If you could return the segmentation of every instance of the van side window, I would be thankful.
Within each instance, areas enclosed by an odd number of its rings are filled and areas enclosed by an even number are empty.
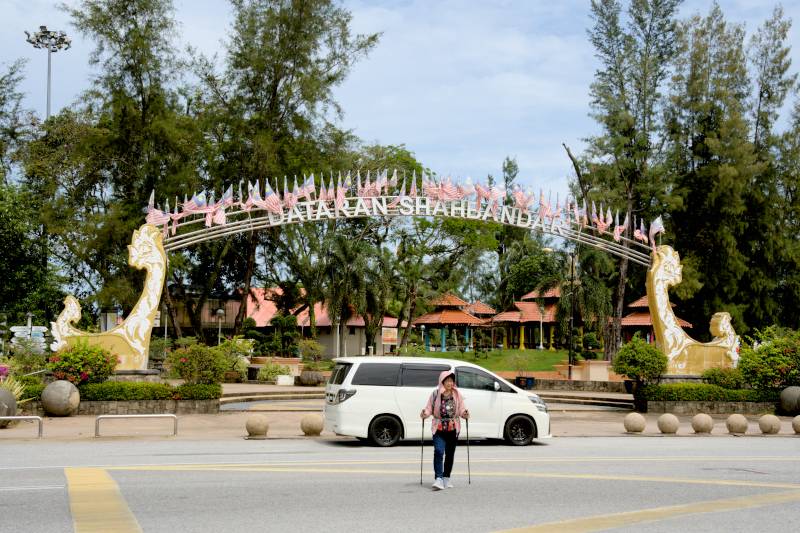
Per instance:
[[[351,383],[355,385],[390,386],[397,386],[401,367],[401,364],[371,363],[361,363],[358,367]]]
[[[456,371],[457,384],[458,388],[485,390],[490,391],[494,391],[494,383],[496,379],[487,373],[477,369],[468,367],[458,367]]]
[[[340,385],[343,383],[352,366],[352,363],[336,363],[328,382],[329,384]]]
[[[441,372],[451,368],[447,365],[430,365],[413,364],[411,365],[403,365],[402,386],[409,387],[425,387],[430,388],[438,385],[438,379]]]

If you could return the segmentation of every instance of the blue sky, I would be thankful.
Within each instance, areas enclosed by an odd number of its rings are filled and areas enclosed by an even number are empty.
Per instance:
[[[564,193],[572,169],[560,143],[564,142],[580,152],[583,138],[598,130],[589,113],[588,89],[597,64],[585,33],[590,24],[588,1],[518,0],[348,0],[343,3],[352,11],[355,32],[383,32],[381,41],[370,56],[355,66],[350,77],[335,93],[345,112],[342,124],[368,142],[407,145],[425,165],[439,173],[483,179],[489,172],[497,176],[506,154],[518,159],[521,182],[526,186]],[[93,46],[74,31],[56,2],[41,0],[3,0],[0,27],[0,62],[7,63],[21,57],[28,59],[23,86],[27,106],[45,115],[46,53],[26,44],[23,30],[33,31],[40,25],[67,31],[73,38],[73,48],[53,56],[53,112],[75,103],[93,75],[87,59]],[[231,16],[224,0],[175,0],[181,36],[180,48],[190,44],[208,55],[224,53],[222,44]],[[752,0],[723,0],[719,2],[729,21],[745,23],[750,32],[771,14],[775,2]],[[794,26],[790,35],[794,70],[800,69],[800,28]],[[688,0],[681,9],[682,15],[709,11],[710,1]],[[800,24],[800,2],[783,2],[787,15]]]

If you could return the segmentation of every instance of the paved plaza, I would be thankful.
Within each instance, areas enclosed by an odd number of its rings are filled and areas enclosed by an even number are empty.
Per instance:
[[[432,447],[425,446],[424,484],[420,487],[420,446],[413,441],[388,450],[366,446],[351,438],[297,438],[296,421],[303,413],[270,413],[278,438],[261,441],[243,440],[241,427],[231,434],[248,413],[183,417],[181,435],[171,438],[163,421],[151,421],[137,427],[138,436],[25,439],[4,439],[0,464],[0,507],[5,509],[1,532],[136,531],[156,532],[283,531],[438,531],[445,516],[452,531],[596,531],[609,529],[616,531],[694,531],[789,531],[800,519],[800,438],[791,435],[731,437],[719,431],[712,437],[623,436],[618,413],[573,413],[553,416],[556,434],[579,430],[593,417],[597,428],[605,425],[609,436],[555,437],[523,449],[496,443],[473,443],[470,449],[472,484],[467,481],[466,446],[459,447],[454,476],[456,488],[438,493],[430,492]],[[130,435],[132,428],[109,421],[109,434]]]

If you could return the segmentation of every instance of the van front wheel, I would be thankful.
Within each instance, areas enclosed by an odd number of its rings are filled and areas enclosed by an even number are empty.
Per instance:
[[[521,415],[517,415],[510,418],[507,422],[505,428],[505,437],[508,443],[513,445],[522,446],[529,445],[533,440],[535,436],[535,426],[533,421],[528,417]]]
[[[384,447],[389,447],[395,445],[400,439],[402,429],[400,423],[395,417],[384,415],[374,419],[370,426],[369,433],[370,440],[377,446]]]

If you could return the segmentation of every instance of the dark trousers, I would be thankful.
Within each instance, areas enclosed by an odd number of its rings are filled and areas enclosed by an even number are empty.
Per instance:
[[[454,457],[458,439],[457,432],[453,431],[438,431],[433,435],[434,453],[433,463],[434,467],[435,478],[448,477],[449,479],[453,467]]]

